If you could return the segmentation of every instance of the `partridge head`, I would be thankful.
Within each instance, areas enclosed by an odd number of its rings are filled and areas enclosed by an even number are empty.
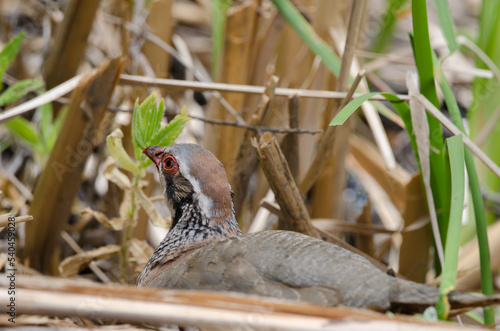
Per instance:
[[[233,194],[227,179],[223,165],[207,150],[199,145],[191,144],[179,144],[168,147],[150,146],[143,151],[153,162],[158,170],[160,182],[167,206],[172,216],[172,222],[168,235],[163,239],[137,280],[138,285],[146,286],[157,277],[163,268],[167,267],[187,254],[214,241],[241,234],[234,216],[233,203]]]
[[[137,280],[137,285],[147,287],[233,291],[288,299],[330,306],[341,304],[349,306],[370,308],[378,311],[393,310],[408,312],[420,311],[436,303],[440,292],[436,288],[393,277],[381,271],[364,258],[341,247],[301,234],[285,231],[266,231],[242,236],[234,216],[232,193],[224,168],[214,155],[204,148],[193,144],[179,144],[168,147],[150,146],[143,151],[156,165],[165,200],[173,218],[171,228],[154,253]],[[496,304],[500,303],[500,297],[456,292],[448,293],[448,300],[452,308],[458,308]]]

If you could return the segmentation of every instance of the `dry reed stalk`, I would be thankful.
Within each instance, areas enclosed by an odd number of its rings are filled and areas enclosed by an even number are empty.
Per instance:
[[[290,170],[295,182],[298,182],[299,176],[299,139],[298,135],[294,134],[287,134],[284,138],[281,145],[282,150],[285,157],[288,163]],[[291,129],[299,127],[299,110],[300,100],[296,95],[288,99],[289,125]]]
[[[249,77],[249,70],[251,51],[253,46],[257,13],[257,4],[255,0],[251,0],[242,3],[230,8],[227,15],[226,27],[225,46],[220,60],[223,61],[218,65],[219,71],[217,75],[219,81],[238,84],[247,84]],[[239,145],[241,140],[241,130],[232,127],[214,126],[207,126],[204,138],[204,145],[212,151],[226,167],[230,169],[236,149]],[[217,119],[228,119],[227,111],[220,106],[217,101],[212,99],[207,113],[207,117]],[[245,96],[240,94],[231,94],[223,93],[222,95],[227,102],[235,109],[239,111],[245,108]],[[230,179],[232,174],[228,173]],[[212,59],[215,61],[220,59]]]
[[[54,44],[51,48],[45,64],[44,74],[47,89],[50,89],[72,78],[76,73],[82,59],[85,53],[85,49],[87,45],[87,39],[92,27],[97,10],[99,6],[100,0],[70,0],[66,6],[62,23],[58,27]]]
[[[335,177],[332,171],[334,169],[330,161],[320,173],[318,179],[314,184],[309,198],[311,214],[312,217],[322,217],[329,218],[334,216],[331,202],[333,191],[335,191]],[[336,1],[316,1],[316,10],[312,24],[315,31],[322,39],[328,41],[332,46],[332,41],[330,37],[329,29],[333,26],[344,25],[343,18],[347,13],[351,6],[351,1],[342,2]],[[328,129],[328,124],[331,120],[334,109],[338,107],[339,101],[334,99],[324,100],[314,100],[308,99],[302,103],[303,109],[301,113],[301,125],[307,127],[318,127],[324,130]],[[321,62],[314,78],[308,88],[336,91],[338,80]],[[314,154],[318,147],[318,141],[317,137],[303,137],[300,144],[301,152],[301,161],[302,177],[311,165]],[[325,110],[322,112],[310,112],[316,109]],[[319,60],[318,56],[315,60]]]
[[[144,289],[127,286],[118,286],[102,285],[86,282],[45,277],[18,277],[16,286],[20,290],[15,294],[19,304],[16,308],[18,315],[23,314],[43,315],[65,317],[89,318],[88,323],[95,319],[115,323],[119,321],[143,325],[152,325],[177,324],[186,326],[211,327],[230,329],[243,328],[263,330],[351,330],[369,331],[381,329],[391,331],[401,330],[418,331],[423,330],[440,331],[456,329],[456,325],[449,323],[432,323],[406,316],[389,316],[364,309],[358,309],[347,307],[325,307],[282,300],[234,293],[148,289]],[[9,280],[4,277],[0,279],[0,302],[6,303],[9,298],[6,289],[9,285]],[[477,330],[476,328],[460,327],[465,331]],[[1,324],[6,324],[2,317]]]
[[[328,177],[330,185],[324,187],[327,192],[321,192],[329,197],[327,203],[323,204],[329,207],[326,211],[333,218],[344,218],[344,202],[342,198],[342,192],[344,191],[347,181],[347,177],[345,167],[345,158],[348,152],[348,143],[351,129],[349,120],[342,126],[336,128],[330,127],[326,131],[333,131],[332,139],[328,141],[324,140],[320,144],[327,143],[334,153],[327,157],[332,160],[329,165],[331,168],[327,170]],[[349,88],[349,81],[352,63],[358,43],[360,32],[360,28],[366,3],[366,0],[353,0],[352,7],[347,32],[347,36],[342,58],[342,62],[337,87],[337,91],[347,91]],[[325,138],[331,135],[325,134]],[[319,151],[317,155],[321,155]],[[325,155],[320,156],[325,157]]]
[[[172,8],[173,0],[155,0],[151,2],[146,23],[150,32],[167,44],[171,44],[171,40],[174,27],[172,21]],[[142,48],[142,51],[149,63],[156,77],[161,78],[168,78],[170,71],[170,64],[171,58],[169,54],[150,41],[146,40]],[[161,95],[166,96],[166,89],[161,89]]]
[[[105,137],[106,128],[101,127],[101,122],[105,117],[107,106],[122,67],[123,61],[120,57],[103,64],[99,68],[84,76],[73,93],[69,107],[58,137],[45,168],[36,186],[33,201],[29,210],[35,221],[29,223],[26,227],[26,245],[23,258],[35,269],[56,274],[58,261],[57,252],[61,231],[70,214],[72,203],[78,191],[85,162],[95,146]]]
[[[120,84],[127,85],[133,85],[155,87],[167,87],[171,89],[183,90],[190,89],[198,91],[213,91],[233,93],[240,93],[261,95],[265,90],[265,86],[258,86],[238,84],[232,84],[208,82],[189,81],[172,79],[155,79],[148,77],[123,74],[120,77]],[[289,88],[277,87],[275,92],[276,96],[291,97],[295,95],[301,98],[339,99],[344,99],[348,97],[349,101],[364,94],[365,93],[355,93],[351,94],[344,92],[325,90],[314,90],[299,88]],[[367,100],[374,100],[385,101],[385,97],[380,95],[375,95]],[[400,100],[409,100],[408,94],[395,94]],[[56,100],[59,96],[50,100]],[[0,121],[4,120],[2,115]]]

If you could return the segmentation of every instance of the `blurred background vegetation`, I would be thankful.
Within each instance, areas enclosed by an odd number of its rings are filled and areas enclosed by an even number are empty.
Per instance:
[[[358,0],[340,1],[318,0],[52,0],[3,0],[0,4],[0,71],[3,85],[0,94],[0,217],[32,215],[34,220],[17,226],[19,271],[28,274],[46,274],[132,284],[154,248],[164,236],[169,217],[158,188],[155,170],[139,158],[137,143],[132,118],[133,109],[154,109],[135,126],[151,135],[160,131],[168,137],[166,126],[170,121],[174,138],[185,127],[177,142],[198,142],[212,151],[223,162],[236,195],[235,206],[240,227],[245,232],[286,227],[276,214],[275,202],[250,140],[269,130],[276,136],[307,205],[314,226],[338,236],[401,275],[416,281],[440,285],[443,294],[452,289],[492,293],[500,287],[500,232],[500,194],[499,189],[500,139],[500,2],[496,0]],[[109,149],[111,132],[131,158],[123,164]],[[468,314],[479,322],[492,325],[495,320],[492,308]],[[454,124],[442,126],[442,120],[424,113],[422,105],[431,112],[439,110]],[[26,111],[12,112],[30,100],[39,100]],[[340,126],[329,126],[337,114],[347,120]],[[440,317],[447,318],[446,302],[437,307]],[[190,118],[177,117],[184,105]],[[472,143],[485,153],[470,152]],[[87,75],[81,80],[66,82],[81,74]]]

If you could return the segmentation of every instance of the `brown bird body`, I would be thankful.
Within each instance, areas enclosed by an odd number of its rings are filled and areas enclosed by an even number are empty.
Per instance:
[[[174,217],[170,231],[156,250],[137,280],[137,285],[145,287],[231,291],[295,300],[328,306],[341,305],[369,308],[380,311],[393,310],[408,312],[420,311],[436,303],[439,293],[437,288],[396,278],[381,271],[364,258],[343,248],[302,234],[286,231],[268,231],[241,236],[234,214],[232,202],[232,193],[223,167],[213,155],[201,146],[189,144],[179,144],[167,148],[152,146],[143,151],[155,162],[160,174],[160,179],[169,209]],[[458,308],[499,303],[500,297],[456,292],[450,292],[448,299],[452,308]]]

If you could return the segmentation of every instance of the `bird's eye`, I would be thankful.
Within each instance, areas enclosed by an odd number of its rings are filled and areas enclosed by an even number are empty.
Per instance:
[[[175,168],[176,164],[176,162],[174,158],[171,156],[169,155],[165,157],[163,161],[163,167],[165,171],[171,171]]]

